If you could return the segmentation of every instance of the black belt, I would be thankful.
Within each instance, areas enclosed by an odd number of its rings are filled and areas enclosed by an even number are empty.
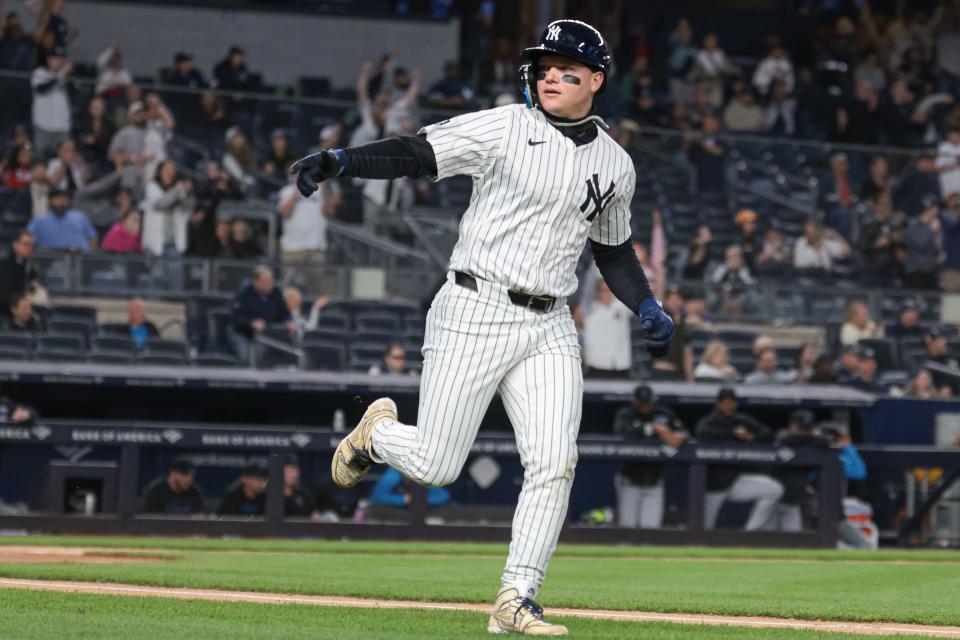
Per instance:
[[[508,291],[509,299],[515,304],[537,312],[547,312],[552,310],[557,302],[556,298],[549,296],[540,296],[509,290]],[[455,284],[474,291],[478,291],[478,285],[476,277],[466,273],[454,270]]]

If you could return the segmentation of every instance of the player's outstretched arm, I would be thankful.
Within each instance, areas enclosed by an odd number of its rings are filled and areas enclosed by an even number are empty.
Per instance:
[[[591,240],[591,247],[595,261],[605,281],[614,295],[629,308],[633,310],[640,316],[645,345],[653,357],[664,357],[669,350],[675,330],[673,321],[653,294],[649,283],[629,241],[614,246],[601,244]]]
[[[414,178],[437,175],[437,166],[433,148],[423,135],[394,138],[373,142],[361,146],[339,149],[329,149],[307,156],[296,162],[290,167],[290,173],[298,175],[297,186],[302,195],[307,198],[318,189],[320,182],[338,176],[374,179],[393,179],[403,177]]]

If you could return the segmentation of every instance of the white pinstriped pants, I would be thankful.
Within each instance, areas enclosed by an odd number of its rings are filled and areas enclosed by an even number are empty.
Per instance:
[[[583,385],[579,342],[570,312],[564,303],[548,313],[534,312],[510,302],[505,287],[478,280],[478,292],[454,284],[452,274],[433,302],[426,321],[418,421],[416,426],[390,422],[378,425],[373,434],[373,456],[413,480],[432,487],[452,483],[460,473],[494,393],[498,389],[515,432],[518,449],[525,473],[512,527],[512,540],[502,581],[533,597],[539,589],[566,515],[577,456],[576,440],[581,418]]]

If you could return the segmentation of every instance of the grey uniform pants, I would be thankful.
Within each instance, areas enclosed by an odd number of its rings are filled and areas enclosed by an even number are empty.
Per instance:
[[[752,473],[745,473],[739,475],[731,486],[725,491],[706,493],[704,512],[704,528],[709,529],[715,528],[717,518],[723,503],[727,500],[739,502],[754,502],[753,508],[745,526],[745,530],[756,530],[764,527],[773,515],[776,506],[784,492],[784,487],[780,482],[767,475]]]
[[[653,529],[660,528],[663,522],[664,506],[664,486],[661,481],[655,485],[644,486],[634,485],[618,475],[615,486],[617,497],[617,509],[618,523],[620,527]]]

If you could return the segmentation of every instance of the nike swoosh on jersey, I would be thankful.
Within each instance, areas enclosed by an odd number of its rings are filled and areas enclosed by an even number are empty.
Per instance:
[[[532,139],[528,139],[528,145],[531,146],[536,146],[542,144],[544,144],[548,141],[533,141]]]

